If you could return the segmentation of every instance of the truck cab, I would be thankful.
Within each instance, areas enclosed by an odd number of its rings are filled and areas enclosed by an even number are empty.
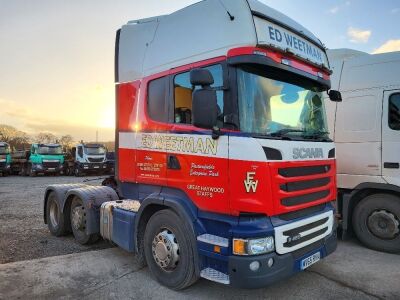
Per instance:
[[[257,1],[251,0],[204,0],[169,15],[130,21],[117,31],[115,52],[116,102],[116,162],[114,179],[106,181],[108,186],[49,186],[45,198],[45,220],[53,234],[58,235],[69,230],[51,217],[60,215],[69,219],[76,241],[89,244],[99,234],[124,249],[134,253],[136,261],[148,265],[151,273],[161,284],[176,290],[188,287],[200,277],[227,285],[250,288],[262,287],[302,271],[333,252],[337,244],[335,219],[336,181],[335,147],[327,132],[324,95],[328,90],[331,100],[340,101],[340,93],[330,90],[330,70],[324,46],[310,31],[286,16]]]
[[[10,174],[11,168],[11,160],[12,162],[10,148],[9,144],[4,142],[0,142],[0,174],[3,176],[8,176],[6,175]]]
[[[354,232],[363,244],[378,251],[400,252],[400,94],[400,52],[396,52],[372,55],[350,49],[337,49],[327,51],[333,69],[332,86],[342,92],[343,98],[342,103],[328,103],[328,109],[329,129],[337,147],[338,177],[339,193],[338,197],[339,211],[341,215],[341,228],[344,234]]]
[[[61,145],[56,143],[46,143],[48,144],[40,143],[35,143],[31,145],[29,156],[25,166],[25,170],[22,172],[26,174],[24,175],[34,176],[40,173],[45,174],[60,174],[64,162],[64,158]]]
[[[72,148],[72,155],[74,159],[74,170],[73,172],[75,176],[81,176],[84,174],[96,174],[100,175],[105,174],[107,168],[106,161],[106,154],[107,150],[103,144],[93,143],[81,143]]]

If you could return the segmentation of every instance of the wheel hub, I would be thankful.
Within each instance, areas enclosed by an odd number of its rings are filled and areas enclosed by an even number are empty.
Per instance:
[[[50,220],[53,227],[57,227],[58,225],[58,207],[57,205],[53,200],[50,205],[49,211],[50,213]]]
[[[367,223],[369,230],[376,236],[380,238],[387,239],[393,239],[398,235],[400,230],[399,226],[400,222],[399,221],[394,214],[388,211],[384,210],[378,210],[380,211],[375,211],[368,217]]]
[[[84,207],[82,206],[76,206],[72,211],[72,224],[76,230],[84,230],[86,224]]]
[[[176,239],[175,235],[169,230],[165,229],[156,235],[153,240],[152,245],[152,251],[153,257],[158,266],[165,270],[171,270],[175,269],[179,261],[179,246]]]

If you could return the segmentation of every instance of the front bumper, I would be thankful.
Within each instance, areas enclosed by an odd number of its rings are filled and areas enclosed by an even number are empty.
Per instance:
[[[321,259],[334,252],[337,246],[337,241],[336,230],[332,230],[332,234],[320,241],[293,252],[282,255],[278,255],[276,252],[268,254],[256,256],[230,256],[228,262],[230,285],[239,288],[261,288],[293,275],[301,270],[300,264],[301,260],[319,251],[321,255]],[[256,271],[250,271],[249,264],[254,261],[258,261],[260,264],[260,268]],[[272,266],[268,267],[267,262],[271,257],[274,261]]]
[[[37,173],[53,173],[60,172],[62,169],[62,165],[55,167],[49,167],[41,165],[33,165],[31,169]]]

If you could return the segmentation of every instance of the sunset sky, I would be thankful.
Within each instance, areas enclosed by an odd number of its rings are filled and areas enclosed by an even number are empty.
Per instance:
[[[0,0],[0,124],[9,124],[34,135],[40,131],[49,131],[57,135],[70,134],[76,139],[93,140],[98,129],[100,140],[112,140],[114,133],[114,76],[113,72],[115,31],[129,20],[169,13],[198,1],[188,0],[148,0],[144,1],[134,0],[35,0]],[[264,0],[263,2],[295,19],[316,34],[328,48],[351,48],[371,53],[400,50],[400,1],[391,0],[379,1],[354,0],[346,1],[330,0],[326,1]]]

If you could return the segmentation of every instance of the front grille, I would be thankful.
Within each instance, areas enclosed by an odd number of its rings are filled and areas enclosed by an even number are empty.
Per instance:
[[[278,172],[281,176],[286,177],[292,177],[307,176],[319,174],[323,174],[329,172],[330,168],[330,165],[319,165],[315,166],[306,166],[298,167],[280,168]]]
[[[335,160],[327,161],[307,161],[285,162],[274,162],[269,164],[272,177],[272,188],[274,192],[274,202],[278,211],[282,214],[300,210],[312,206],[316,206],[334,200],[336,196],[335,177]]]
[[[298,210],[283,214],[279,215],[278,218],[285,221],[288,221],[299,218],[303,218],[307,216],[312,215],[316,213],[325,209],[326,207],[326,203],[324,203],[316,206],[312,206],[304,209]]]
[[[308,193],[303,195],[290,197],[283,198],[281,199],[281,203],[285,206],[294,206],[311,202],[319,200],[326,197],[330,194],[330,190],[322,190],[324,191],[320,191],[312,193]]]
[[[333,211],[331,210],[321,214],[280,226],[275,228],[275,240],[277,253],[283,254],[295,251],[314,243],[326,237],[332,232],[334,220]]]
[[[58,161],[54,161],[56,162],[43,162],[43,167],[46,168],[56,168],[60,166],[60,162]]]
[[[89,163],[90,162],[95,163],[103,162],[104,158],[102,157],[100,158],[88,158]]]

